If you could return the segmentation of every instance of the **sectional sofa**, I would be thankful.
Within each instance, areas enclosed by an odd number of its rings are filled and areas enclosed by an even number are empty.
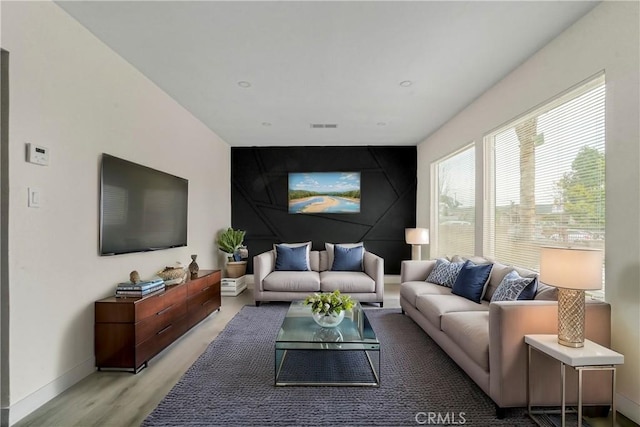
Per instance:
[[[468,257],[474,265],[491,264],[489,278],[477,302],[454,293],[454,288],[427,281],[437,264],[437,260],[403,261],[401,267],[400,305],[403,313],[411,317],[467,374],[495,403],[498,418],[504,416],[505,408],[527,406],[527,347],[524,341],[524,334],[557,334],[557,293],[555,288],[538,283],[531,300],[491,301],[506,275],[514,271],[522,278],[538,278],[535,272],[478,257]],[[561,400],[560,370],[559,363],[537,352],[532,352],[533,392],[531,398],[534,406],[557,406]],[[604,302],[588,301],[586,307],[586,338],[609,348],[611,326],[610,305]],[[610,404],[611,379],[607,372],[585,372],[584,377],[584,405],[606,406]],[[571,368],[567,372],[567,403],[577,403],[577,376]],[[464,258],[454,257],[451,262],[466,262]]]
[[[377,303],[382,307],[384,295],[384,259],[363,249],[359,268],[335,270],[334,244],[326,244],[326,250],[320,251],[312,251],[309,244],[307,253],[308,264],[304,266],[277,268],[277,249],[270,250],[254,257],[253,261],[254,273],[254,299],[257,306],[264,301],[289,301],[300,300],[315,292],[331,292],[337,289],[342,293],[351,295],[355,299],[361,302],[368,302]],[[351,243],[350,247],[357,246]]]

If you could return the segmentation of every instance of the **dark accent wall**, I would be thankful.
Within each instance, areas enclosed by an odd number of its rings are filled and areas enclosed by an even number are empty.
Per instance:
[[[399,274],[401,260],[411,258],[411,248],[404,241],[404,228],[416,226],[416,201],[417,152],[415,146],[388,147],[384,146],[352,146],[348,147],[267,147],[231,148],[232,165],[231,174],[232,227],[248,231],[245,240],[250,256],[248,271],[252,271],[252,257],[271,249],[274,243],[313,241],[313,250],[323,250],[325,242],[338,243],[364,242],[366,249],[385,258],[385,274]],[[361,172],[361,202],[360,213],[350,214],[288,214],[288,172]]]

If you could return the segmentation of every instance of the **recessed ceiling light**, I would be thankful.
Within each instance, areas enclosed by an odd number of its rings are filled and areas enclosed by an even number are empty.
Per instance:
[[[412,85],[413,83],[412,81],[406,80],[399,83],[399,85],[403,87],[408,87]]]
[[[262,125],[266,127],[268,127],[272,125],[270,122],[262,122]]]
[[[237,85],[243,88],[247,88],[251,87],[251,83],[247,81],[239,81]]]

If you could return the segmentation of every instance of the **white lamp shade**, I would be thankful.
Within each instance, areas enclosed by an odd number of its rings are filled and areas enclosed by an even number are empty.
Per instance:
[[[425,228],[405,228],[405,235],[406,243],[414,245],[427,244],[429,243],[429,230]]]
[[[541,247],[540,272],[540,280],[545,283],[559,288],[563,288],[579,290],[594,290],[601,289],[602,283],[602,273],[603,255],[603,251],[583,248],[571,248]]]

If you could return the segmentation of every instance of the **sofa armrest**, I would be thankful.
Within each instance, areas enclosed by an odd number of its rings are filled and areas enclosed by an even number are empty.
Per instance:
[[[526,402],[527,364],[527,347],[524,341],[524,334],[557,334],[557,301],[533,300],[531,301],[508,301],[491,303],[489,313],[489,344],[490,396],[499,407],[525,406]],[[586,304],[585,327],[585,337],[605,347],[610,347],[611,318],[610,314],[611,306],[606,302],[590,301]],[[559,398],[559,372],[550,359],[535,354],[534,372],[536,395],[532,396],[532,400],[546,404]],[[590,387],[606,393],[588,393],[585,397],[585,404],[607,399],[606,386],[607,378],[605,377],[602,387]],[[589,388],[585,384],[585,390]]]
[[[401,283],[412,281],[425,281],[429,274],[432,270],[436,263],[436,260],[405,260],[401,262]]]
[[[264,278],[274,270],[275,260],[275,255],[273,250],[270,250],[254,257],[253,260],[254,284],[254,291],[263,292],[263,282]]]
[[[375,282],[375,287],[376,293],[380,297],[380,301],[382,301],[382,297],[384,293],[384,259],[381,257],[371,252],[365,251],[364,253],[363,262],[364,272],[372,278]]]

